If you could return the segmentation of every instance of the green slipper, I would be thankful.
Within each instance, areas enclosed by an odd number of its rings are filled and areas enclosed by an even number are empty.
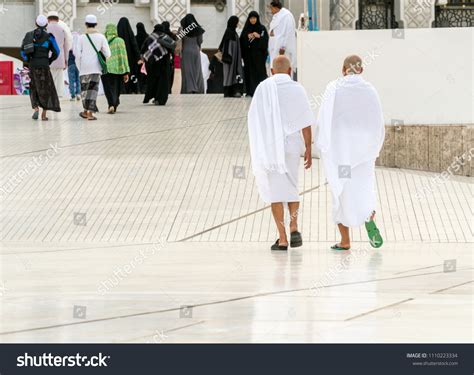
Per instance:
[[[335,250],[350,250],[350,246],[349,248],[339,246],[339,244],[336,244],[330,247],[332,248],[330,249]]]
[[[383,243],[383,239],[378,228],[373,220],[372,220],[365,222],[365,227],[367,231],[369,239],[371,246],[375,248],[379,248],[381,247]]]

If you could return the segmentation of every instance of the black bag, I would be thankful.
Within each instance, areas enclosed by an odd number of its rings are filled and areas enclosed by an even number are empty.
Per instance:
[[[26,33],[22,43],[22,50],[26,56],[31,55],[34,53],[34,31],[29,31],[31,32]]]

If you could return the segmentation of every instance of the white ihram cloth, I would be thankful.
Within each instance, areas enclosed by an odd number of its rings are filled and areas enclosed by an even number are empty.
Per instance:
[[[200,53],[201,61],[201,66],[203,75],[204,83],[204,93],[207,93],[207,81],[209,78],[211,73],[209,69],[210,63],[209,59],[207,55],[201,51]]]
[[[375,208],[376,204],[375,181],[375,160],[378,156],[384,141],[385,131],[381,104],[377,93],[374,87],[359,75],[349,75],[329,84],[324,95],[318,118],[319,132],[317,142],[317,146],[320,151],[325,174],[333,195],[333,218],[336,224],[340,223],[348,227],[357,227],[363,224]]]
[[[259,193],[263,201],[267,203],[286,202],[299,202],[298,187],[298,170],[301,152],[305,148],[300,130],[316,123],[305,90],[299,83],[295,82],[286,74],[277,74],[260,83],[257,88],[253,97],[248,115],[248,128],[253,172],[255,176]]]
[[[270,62],[279,55],[279,51],[281,48],[285,48],[285,54],[290,60],[294,70],[296,67],[297,50],[296,43],[296,26],[293,14],[287,8],[282,8],[278,13],[274,14],[269,29],[269,34],[273,33],[274,36],[270,36],[269,41],[269,48]]]

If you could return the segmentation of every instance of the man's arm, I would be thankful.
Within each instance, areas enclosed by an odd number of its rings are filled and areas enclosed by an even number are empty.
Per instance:
[[[312,154],[311,150],[312,144],[312,130],[311,125],[307,127],[302,129],[303,139],[304,137],[305,149],[304,161],[305,163],[305,169],[307,169],[311,168],[312,164]]]

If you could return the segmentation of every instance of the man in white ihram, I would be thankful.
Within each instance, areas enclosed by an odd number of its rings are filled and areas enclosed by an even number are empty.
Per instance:
[[[275,0],[270,2],[270,8],[273,15],[269,30],[269,48],[270,62],[274,61],[274,58],[280,55],[286,55],[290,61],[294,71],[296,68],[296,28],[294,16],[288,9],[284,8],[279,0]]]
[[[342,71],[344,77],[329,84],[324,95],[318,118],[319,133],[317,140],[317,146],[320,151],[324,171],[333,195],[333,218],[339,229],[341,236],[341,242],[331,247],[334,250],[350,250],[350,245],[349,227],[358,227],[365,223],[371,245],[376,248],[382,246],[383,240],[374,221],[376,203],[375,180],[375,161],[378,156],[384,141],[385,132],[384,127],[384,121],[381,104],[377,92],[374,87],[361,76],[363,70],[361,58],[353,54],[345,59]]]
[[[301,153],[305,147],[304,158],[306,170],[310,168],[312,163],[311,154],[311,126],[315,121],[305,90],[301,85],[291,79],[292,70],[290,60],[284,55],[276,57],[273,61],[272,76],[259,84],[252,99],[248,116],[248,128],[253,171],[260,196],[265,203],[271,203],[272,212],[279,234],[279,238],[270,250],[288,250],[288,240],[284,220],[284,204],[288,205],[290,216],[290,247],[298,247],[302,245],[302,239],[297,223],[299,206],[298,177],[300,158]]]

